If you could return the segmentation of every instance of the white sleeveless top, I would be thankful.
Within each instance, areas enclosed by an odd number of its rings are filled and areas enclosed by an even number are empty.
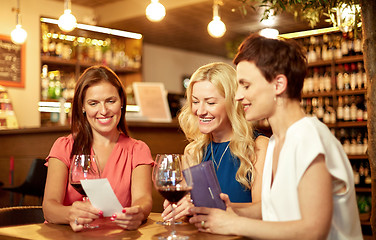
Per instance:
[[[363,239],[361,229],[356,199],[352,168],[340,142],[335,138],[326,125],[321,122],[315,117],[305,117],[291,125],[286,133],[285,141],[280,153],[277,171],[271,188],[273,154],[275,143],[274,135],[270,138],[266,156],[263,174],[262,191],[262,216],[264,221],[289,221],[301,219],[297,189],[301,178],[312,161],[320,154],[324,155],[327,167],[330,174],[337,180],[332,182],[333,186],[333,212],[331,228],[327,239]],[[346,193],[335,194],[336,190],[346,185]]]

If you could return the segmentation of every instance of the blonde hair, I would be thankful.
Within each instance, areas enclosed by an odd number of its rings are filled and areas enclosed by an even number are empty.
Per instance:
[[[194,164],[198,164],[202,161],[204,149],[206,149],[211,140],[211,134],[204,134],[200,132],[197,118],[192,111],[192,92],[193,86],[196,82],[205,81],[210,81],[216,87],[218,91],[225,99],[225,106],[228,118],[232,126],[232,131],[233,135],[230,142],[230,148],[232,155],[237,157],[240,161],[240,165],[236,175],[236,180],[248,189],[250,189],[253,181],[253,175],[254,165],[256,160],[255,156],[253,134],[253,130],[252,126],[245,118],[243,109],[240,103],[235,100],[235,96],[237,87],[236,72],[234,68],[225,63],[220,62],[216,62],[202,66],[196,70],[191,77],[189,85],[186,91],[187,100],[178,115],[179,124],[187,139],[190,143],[185,147],[185,153],[190,161]]]

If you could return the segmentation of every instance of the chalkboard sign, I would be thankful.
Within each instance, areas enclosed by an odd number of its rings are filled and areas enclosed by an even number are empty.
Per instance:
[[[25,44],[20,45],[14,44],[11,40],[9,36],[0,35],[0,85],[14,87],[24,87],[24,79],[25,69],[24,65],[25,59],[24,54],[25,56]]]

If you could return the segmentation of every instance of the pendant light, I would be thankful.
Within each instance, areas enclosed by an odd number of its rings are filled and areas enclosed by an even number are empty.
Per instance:
[[[71,13],[71,0],[64,0],[64,14],[63,14],[60,16],[58,25],[60,29],[66,32],[69,32],[76,28],[77,24],[76,18]]]
[[[265,38],[277,39],[279,35],[279,31],[277,29],[271,28],[265,28],[261,30],[260,30],[259,34],[262,36],[267,37]]]
[[[165,7],[160,3],[159,4],[159,0],[151,0],[151,3],[147,6],[146,11],[146,16],[148,19],[149,20],[153,22],[157,22],[160,21],[165,17],[166,13]]]
[[[19,0],[17,0],[17,8],[12,10],[16,11],[16,27],[11,33],[11,39],[13,43],[18,44],[23,44],[26,40],[27,36],[27,32],[22,28],[21,22],[20,5]]]
[[[209,35],[215,38],[219,38],[223,36],[224,35],[226,31],[226,27],[224,23],[222,22],[220,17],[219,14],[219,3],[222,1],[214,0],[213,7],[213,20],[208,24],[207,28]]]

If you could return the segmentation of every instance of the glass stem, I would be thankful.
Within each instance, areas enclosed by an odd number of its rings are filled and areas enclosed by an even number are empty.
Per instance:
[[[174,236],[176,235],[175,224],[175,204],[173,204],[175,203],[171,204],[172,212],[172,230],[171,235]]]

